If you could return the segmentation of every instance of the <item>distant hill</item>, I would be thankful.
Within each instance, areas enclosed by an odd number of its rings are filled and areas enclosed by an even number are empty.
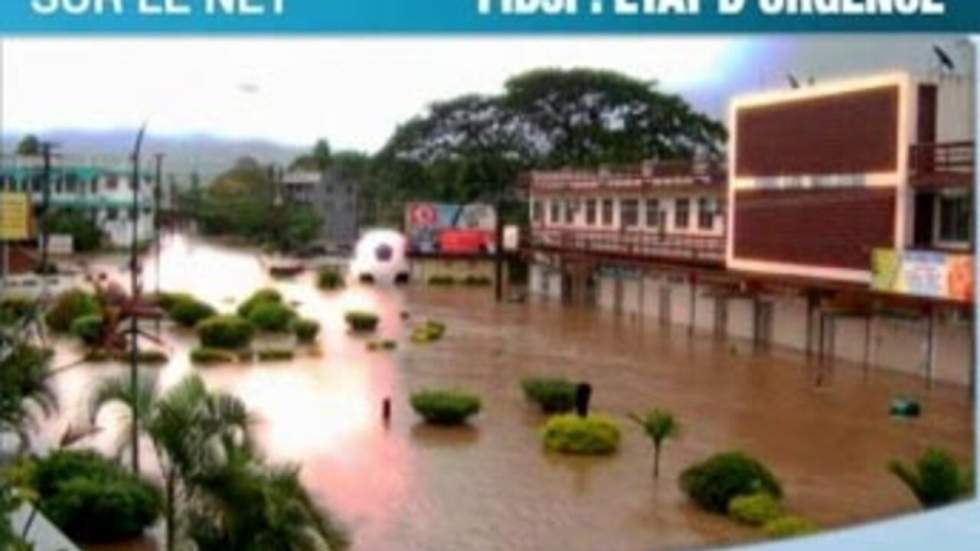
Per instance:
[[[209,182],[213,176],[231,167],[238,158],[249,155],[264,164],[272,163],[287,164],[303,152],[303,148],[286,145],[264,140],[239,140],[200,134],[156,136],[151,133],[147,137],[143,150],[147,160],[157,153],[165,153],[164,172],[175,176],[179,182],[187,182],[190,174],[196,170],[201,176],[203,182]],[[117,130],[87,130],[64,129],[35,133],[40,138],[58,144],[58,152],[67,156],[102,157],[126,159],[132,149],[135,136],[135,129]],[[4,136],[4,150],[10,153],[25,133],[9,133]]]

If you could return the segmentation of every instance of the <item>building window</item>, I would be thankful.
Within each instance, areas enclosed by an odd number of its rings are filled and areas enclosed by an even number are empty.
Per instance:
[[[675,208],[675,227],[679,229],[685,229],[689,227],[690,203],[690,199],[684,198],[676,199]]]
[[[708,198],[700,198],[698,201],[698,227],[702,230],[711,230],[714,226],[714,218],[715,206],[714,201]]]
[[[637,227],[639,224],[639,201],[636,199],[625,199],[620,202],[620,217],[622,228],[628,228]]]
[[[119,184],[117,176],[113,175],[109,175],[106,180],[106,188],[109,190],[116,190]]]
[[[937,198],[937,213],[936,217],[937,231],[937,242],[942,245],[965,246],[971,242],[972,212],[972,201],[968,193],[941,195]]]
[[[565,206],[565,223],[571,226],[574,222],[574,215],[577,208],[576,202],[572,201],[566,201]]]
[[[587,199],[585,203],[586,225],[590,226],[594,226],[596,223],[596,214],[597,207],[595,199]]]
[[[602,200],[602,224],[605,226],[611,226],[613,223],[613,215],[614,203],[613,199],[608,198]]]
[[[660,208],[659,201],[655,199],[648,199],[645,203],[645,208],[646,226],[650,228],[657,228],[660,224]]]
[[[551,224],[558,224],[560,219],[560,201],[553,199],[549,203],[550,209],[549,220]]]
[[[106,219],[110,221],[115,221],[118,217],[118,212],[116,208],[109,208],[106,212]]]

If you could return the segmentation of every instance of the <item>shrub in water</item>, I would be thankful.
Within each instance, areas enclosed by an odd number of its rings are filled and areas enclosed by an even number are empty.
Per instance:
[[[52,306],[48,311],[45,317],[48,327],[57,332],[67,332],[71,330],[71,324],[80,317],[101,314],[101,307],[94,295],[79,289],[72,289],[64,292],[56,297]]]
[[[681,488],[696,504],[708,511],[725,514],[728,509],[729,502],[736,497],[763,493],[767,493],[776,498],[782,498],[782,488],[780,483],[767,467],[758,461],[740,452],[716,454],[705,461],[687,468],[680,477]]]
[[[193,349],[190,354],[191,361],[195,364],[206,365],[228,363],[234,363],[238,362],[239,358],[235,353],[213,348],[199,347]]]
[[[914,467],[910,468],[897,461],[892,461],[889,465],[889,470],[903,482],[916,497],[924,508],[934,508],[952,503],[972,493],[972,474],[966,469],[961,469],[952,457],[945,450],[929,449],[920,458]]]
[[[287,306],[280,303],[273,302],[257,303],[250,311],[247,320],[258,330],[267,332],[280,333],[289,331],[296,316],[295,312]]]
[[[431,286],[451,286],[456,284],[456,281],[454,277],[447,275],[437,275],[431,276],[428,280],[428,284]]]
[[[728,504],[728,516],[741,523],[753,526],[762,526],[769,522],[778,518],[782,515],[782,508],[780,502],[769,494],[762,493],[754,495],[734,497]]]
[[[437,341],[441,339],[445,333],[447,327],[444,323],[436,321],[428,321],[425,324],[414,329],[411,338],[412,342],[422,344]]]
[[[494,283],[491,277],[485,276],[469,275],[464,278],[463,283],[465,286],[476,287],[485,287],[490,286]]]
[[[345,314],[345,319],[350,328],[354,331],[359,332],[370,332],[376,329],[380,320],[376,314],[370,312],[360,311],[352,311]]]
[[[566,379],[560,378],[531,377],[521,380],[521,386],[526,399],[538,405],[544,413],[552,414],[569,412],[575,408],[576,392],[576,384]]]
[[[289,361],[293,359],[295,355],[292,349],[276,348],[272,348],[270,349],[264,349],[257,352],[257,357],[260,362],[270,362]]]
[[[321,325],[318,321],[311,319],[300,319],[295,322],[293,326],[293,331],[297,339],[298,340],[303,343],[312,343],[317,337],[321,329]]]
[[[811,521],[805,518],[797,516],[784,516],[767,522],[762,529],[768,537],[776,539],[783,539],[814,534],[817,530],[817,526]]]
[[[38,507],[48,518],[71,538],[86,542],[111,542],[136,538],[155,523],[161,510],[162,502],[160,493],[154,485],[133,475],[122,467],[90,451],[68,451],[60,450],[37,462],[31,473],[32,484],[38,495]]]
[[[160,308],[169,313],[175,304],[181,301],[196,301],[197,299],[192,294],[181,292],[161,292],[156,295],[156,303]]]
[[[324,267],[319,270],[317,282],[320,289],[327,290],[333,290],[338,289],[344,286],[344,280],[338,269],[333,267]]]
[[[478,413],[481,408],[481,400],[477,396],[459,391],[437,390],[424,390],[411,394],[411,407],[428,423],[440,425],[457,425],[466,422],[469,417]]]
[[[549,419],[542,431],[542,437],[545,448],[550,451],[561,453],[583,455],[606,455],[614,453],[618,448],[620,440],[620,429],[615,419],[610,416],[601,414],[594,414],[584,418],[574,414],[566,414],[553,417]]]
[[[236,349],[245,347],[250,343],[254,335],[254,329],[248,321],[237,316],[216,316],[203,321],[198,325],[197,330],[201,342],[204,347],[223,349]]]
[[[255,292],[238,308],[237,313],[244,318],[248,318],[253,308],[260,304],[271,303],[283,303],[282,296],[276,289],[266,288]]]
[[[80,317],[74,320],[71,325],[71,332],[86,344],[91,346],[100,343],[103,339],[104,334],[103,316],[96,314],[94,315],[88,315]]]
[[[169,315],[175,322],[184,327],[192,328],[202,321],[218,314],[213,307],[206,303],[197,300],[192,297],[180,297],[173,303],[168,311]]]

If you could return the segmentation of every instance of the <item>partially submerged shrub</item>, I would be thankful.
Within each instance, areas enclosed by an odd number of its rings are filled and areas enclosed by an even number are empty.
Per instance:
[[[434,342],[440,340],[446,332],[446,325],[442,322],[430,320],[421,326],[415,328],[411,336],[412,342],[420,344]]]
[[[289,361],[295,358],[295,354],[293,350],[285,348],[271,348],[257,351],[257,357],[260,362],[270,362]]]
[[[933,508],[943,506],[954,502],[971,494],[973,490],[973,477],[969,469],[962,469],[947,452],[937,449],[929,449],[919,459],[914,467],[908,467],[897,461],[890,462],[888,467],[890,471],[903,482],[916,497],[924,508]]]
[[[250,343],[254,335],[254,329],[248,321],[238,316],[215,316],[200,323],[197,329],[203,347],[223,349],[236,349],[245,347]]]
[[[493,285],[493,279],[487,276],[473,275],[469,275],[464,278],[462,282],[464,286],[475,287],[487,287]]]
[[[48,327],[57,332],[67,332],[71,330],[71,324],[77,319],[82,317],[101,314],[101,306],[94,295],[80,289],[73,289],[64,292],[57,296],[45,317]]]
[[[350,328],[356,332],[371,332],[376,330],[380,320],[379,316],[373,313],[364,311],[349,311],[345,316],[345,320]]]
[[[577,385],[567,379],[555,377],[530,377],[521,380],[521,387],[527,400],[538,405],[543,412],[548,414],[569,412],[575,409]]]
[[[297,314],[290,308],[283,304],[275,302],[257,303],[250,311],[247,320],[258,330],[267,332],[280,333],[289,331]]]
[[[159,350],[140,350],[137,354],[137,361],[139,364],[150,365],[159,365],[167,363],[169,359],[168,355],[164,352]],[[127,361],[129,358],[128,354],[125,354]]]
[[[294,322],[293,327],[293,331],[298,341],[305,343],[311,343],[315,341],[321,330],[321,325],[317,320],[309,319],[301,319]]]
[[[695,503],[705,510],[723,514],[727,512],[730,501],[736,497],[752,495],[759,493],[767,493],[776,498],[782,498],[782,488],[780,483],[767,467],[760,462],[740,452],[731,452],[714,455],[705,461],[687,468],[680,477],[681,488]]]
[[[764,525],[763,530],[768,537],[776,539],[783,539],[809,535],[817,532],[818,528],[813,522],[805,518],[797,516],[783,516],[770,521]]]
[[[215,316],[217,312],[215,308],[208,304],[191,297],[179,297],[173,302],[168,310],[169,316],[178,324],[184,327],[192,328],[202,321]]]
[[[436,275],[429,277],[428,282],[429,286],[452,286],[456,284],[456,280],[453,276],[447,275]]]
[[[248,318],[253,308],[260,304],[273,303],[281,304],[283,301],[282,295],[277,290],[270,288],[265,288],[255,292],[238,307],[237,311],[238,315],[244,318]]]
[[[410,402],[413,409],[429,423],[440,425],[457,425],[466,422],[469,417],[478,413],[481,409],[481,401],[479,397],[465,392],[448,390],[423,390],[412,394]]]
[[[381,351],[392,351],[397,349],[397,342],[393,340],[373,340],[367,343],[367,349],[372,352]]]
[[[584,418],[574,414],[566,414],[552,417],[548,421],[542,431],[543,442],[546,449],[554,452],[581,455],[608,455],[617,451],[620,441],[620,429],[615,419],[610,416],[602,414],[593,414]]]
[[[38,508],[69,537],[84,542],[112,542],[136,538],[155,523],[161,510],[162,500],[160,493],[153,484],[132,474],[121,466],[90,451],[70,451],[60,450],[37,462],[32,473],[33,485],[38,497]]]
[[[325,290],[333,290],[338,289],[344,286],[344,281],[343,277],[338,269],[334,267],[324,267],[319,270],[317,278],[318,288]]]
[[[156,303],[160,308],[169,313],[172,308],[180,301],[196,301],[197,299],[191,294],[183,292],[164,292],[162,291],[156,295]]]
[[[239,356],[233,352],[226,350],[203,347],[193,348],[190,354],[191,361],[195,364],[207,365],[229,363],[235,363],[239,361]]]
[[[780,517],[783,511],[779,500],[766,493],[761,493],[752,495],[735,497],[728,503],[728,516],[741,523],[753,526],[762,526]]]
[[[82,340],[85,344],[91,346],[102,342],[104,335],[104,324],[103,317],[97,313],[76,318],[71,325],[71,333]]]

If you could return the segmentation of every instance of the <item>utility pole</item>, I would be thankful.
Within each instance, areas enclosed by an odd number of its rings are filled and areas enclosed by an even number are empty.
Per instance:
[[[131,215],[130,280],[130,302],[135,308],[137,299],[140,294],[138,233],[139,213],[140,153],[147,125],[145,122],[138,132],[131,157],[132,165],[131,183],[132,195]],[[140,471],[139,458],[139,419],[140,413],[137,399],[139,382],[138,347],[138,318],[134,307],[130,315],[130,383],[132,424],[131,429],[131,461],[134,473],[138,475]]]
[[[154,236],[155,258],[155,290],[158,295],[161,289],[160,279],[161,267],[160,269],[161,246],[160,229],[161,231],[161,216],[160,212],[163,195],[162,186],[162,165],[165,154],[158,152],[155,156],[155,176],[154,199]]]
[[[38,212],[39,216],[38,219],[40,232],[41,246],[41,263],[40,268],[44,274],[49,270],[49,237],[47,224],[51,201],[51,193],[52,151],[57,145],[51,142],[44,141],[40,143],[43,164],[42,173],[42,201],[41,206]]]

